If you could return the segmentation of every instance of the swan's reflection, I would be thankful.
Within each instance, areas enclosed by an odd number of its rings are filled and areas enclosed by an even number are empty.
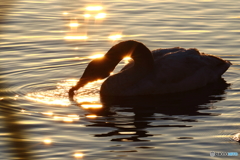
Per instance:
[[[114,128],[114,130],[110,132],[106,133],[100,133],[93,135],[96,137],[106,137],[118,135],[124,135],[117,138],[110,139],[113,141],[148,141],[147,139],[143,139],[143,137],[148,137],[154,135],[148,134],[148,128],[158,127],[193,127],[189,125],[179,125],[179,123],[172,125],[168,123],[164,123],[161,125],[155,125],[151,122],[158,120],[170,120],[186,122],[198,122],[197,117],[191,118],[189,117],[179,118],[179,116],[175,117],[172,115],[181,115],[198,116],[202,115],[209,116],[217,116],[220,114],[208,113],[207,110],[212,109],[212,103],[219,101],[224,99],[225,89],[227,89],[229,85],[222,79],[220,79],[214,83],[208,85],[203,88],[195,90],[177,94],[159,95],[145,96],[131,97],[101,97],[102,102],[105,107],[96,114],[101,115],[107,117],[107,120],[100,121],[98,120],[92,120],[92,124],[87,126],[107,127]],[[121,113],[125,113],[129,115],[126,116],[122,116]],[[155,114],[161,114],[160,117],[153,115]]]

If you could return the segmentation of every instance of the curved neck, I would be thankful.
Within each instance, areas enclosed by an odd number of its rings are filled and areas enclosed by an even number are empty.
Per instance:
[[[146,46],[139,42],[131,40],[127,40],[129,41],[124,41],[119,43],[114,46],[107,52],[103,58],[94,60],[89,63],[82,76],[79,81],[74,88],[76,90],[90,82],[100,79],[103,79],[109,76],[116,66],[124,57],[130,56],[134,61],[134,66],[130,69],[135,71],[131,72],[131,73],[135,73],[143,75],[154,68],[154,62],[152,54],[148,48]]]
[[[139,42],[131,40],[127,40],[129,41],[124,41],[117,44],[110,49],[105,55],[105,57],[116,63],[112,64],[115,65],[114,67],[125,57],[131,57],[134,61],[134,67],[139,67],[147,69],[153,69],[154,67],[154,62],[152,54],[150,50],[143,44]]]

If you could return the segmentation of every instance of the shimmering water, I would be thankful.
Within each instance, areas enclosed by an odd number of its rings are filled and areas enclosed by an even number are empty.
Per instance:
[[[98,1],[77,0],[62,1],[52,0],[44,1],[24,0],[2,1],[0,15],[0,45],[1,49],[0,60],[0,101],[1,107],[0,124],[0,159],[11,159],[11,157],[20,157],[24,159],[94,159],[192,159],[211,159],[209,152],[239,152],[239,143],[231,139],[235,133],[240,132],[239,106],[240,94],[240,46],[240,9],[239,11],[240,1],[230,0],[184,0],[180,1],[172,0],[112,1],[108,0]],[[197,91],[174,97],[175,103],[163,96],[161,101],[158,96],[149,98],[117,100],[108,104],[110,111],[99,112],[99,104],[90,109],[82,108],[75,104],[70,104],[67,97],[67,90],[78,80],[93,54],[103,54],[114,44],[121,40],[134,39],[142,42],[151,49],[179,46],[189,48],[197,48],[203,52],[217,55],[233,63],[230,69],[222,76],[225,80]],[[79,102],[83,102],[90,107],[89,103],[100,104],[98,92],[101,81],[92,84],[79,91],[77,97]],[[227,158],[239,160],[239,156]],[[93,8],[85,8],[88,6],[102,6]],[[121,68],[124,62],[117,67]]]

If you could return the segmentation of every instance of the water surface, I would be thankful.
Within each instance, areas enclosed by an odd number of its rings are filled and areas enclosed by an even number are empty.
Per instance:
[[[91,2],[86,0],[76,1],[64,1],[50,0],[46,1],[22,0],[1,2],[0,23],[1,38],[0,71],[1,90],[0,101],[1,105],[0,152],[2,159],[8,159],[12,156],[19,157],[33,157],[33,159],[75,159],[78,152],[79,159],[187,159],[211,159],[209,152],[239,152],[239,143],[231,139],[234,134],[240,132],[239,121],[240,65],[240,32],[239,28],[240,18],[239,1],[230,0],[184,0],[180,2],[175,0],[161,1],[152,0],[132,1],[112,1],[108,0]],[[70,103],[67,97],[67,91],[77,81],[92,58],[91,55],[104,54],[113,45],[122,40],[134,39],[142,42],[151,49],[179,46],[189,48],[197,48],[202,52],[217,55],[233,63],[229,70],[223,75],[224,81],[209,86],[202,89],[179,96],[167,97],[156,97],[137,99],[114,99],[107,105],[111,108],[99,113],[99,109],[85,109]],[[102,82],[98,81],[87,86],[79,91],[77,97],[79,102],[100,104],[98,91]],[[94,11],[87,6],[102,6]],[[117,67],[116,72],[124,65],[124,61]],[[233,159],[239,159],[239,157],[227,157]],[[172,102],[172,97],[177,103]]]

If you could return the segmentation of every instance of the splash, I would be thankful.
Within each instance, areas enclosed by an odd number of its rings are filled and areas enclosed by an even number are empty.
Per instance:
[[[59,83],[57,83],[56,89],[52,90],[40,91],[38,92],[28,93],[25,97],[30,100],[50,105],[70,106],[69,105],[71,104],[68,97],[68,92],[71,87],[75,85],[78,81],[78,80],[69,79]],[[104,80],[97,80],[99,81],[92,82],[81,88],[75,93],[75,101],[78,103],[90,103],[99,104],[100,101],[99,94],[100,87],[103,81]],[[47,115],[51,113],[45,112],[46,116]]]

